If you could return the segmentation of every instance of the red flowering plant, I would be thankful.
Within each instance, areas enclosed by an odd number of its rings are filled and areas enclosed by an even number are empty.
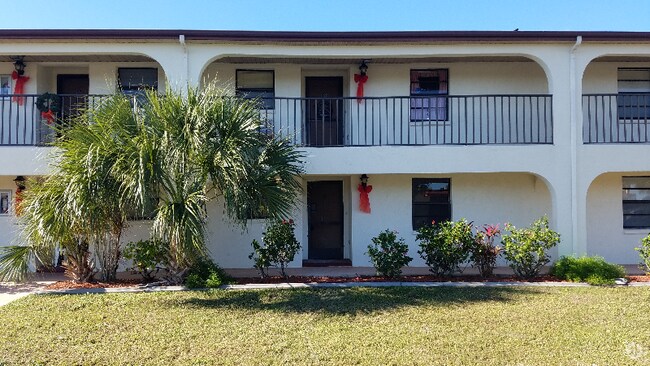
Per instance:
[[[293,219],[277,221],[268,226],[262,237],[262,245],[255,239],[251,244],[254,250],[248,257],[254,261],[254,267],[258,269],[262,277],[268,276],[268,268],[273,265],[279,268],[282,276],[287,277],[285,270],[287,266],[294,258],[300,249],[300,245],[295,236],[295,225]]]
[[[479,272],[482,277],[488,277],[492,275],[498,257],[502,250],[502,248],[494,244],[495,239],[500,235],[499,224],[495,225],[485,225],[481,228],[477,228],[475,239],[470,249],[470,254],[469,258],[473,267],[478,268]]]

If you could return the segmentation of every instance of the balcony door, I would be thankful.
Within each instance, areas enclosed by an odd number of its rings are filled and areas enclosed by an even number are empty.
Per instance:
[[[59,74],[57,77],[57,93],[61,98],[61,111],[59,117],[59,121],[68,122],[79,114],[87,106],[89,89],[89,78],[88,74]]]
[[[339,146],[343,144],[344,129],[343,128],[343,77],[306,77],[306,121],[307,137],[306,146]]]

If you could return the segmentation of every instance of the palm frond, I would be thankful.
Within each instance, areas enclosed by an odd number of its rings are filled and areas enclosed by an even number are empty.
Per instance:
[[[0,247],[0,282],[5,281],[23,281],[29,272],[30,263],[33,263],[36,257],[35,252],[35,248],[31,246],[8,246],[4,247]]]

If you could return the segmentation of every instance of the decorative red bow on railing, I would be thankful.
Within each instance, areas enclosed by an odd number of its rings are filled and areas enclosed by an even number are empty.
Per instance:
[[[25,97],[16,96],[19,95],[24,94],[24,85],[30,78],[26,76],[19,75],[17,71],[12,71],[12,79],[15,80],[14,95],[11,99],[19,105],[23,105]]]
[[[367,81],[368,80],[368,76],[367,75],[355,74],[354,77],[354,82],[358,84],[357,87],[357,102],[360,103],[362,102],[364,94],[364,85]]]
[[[55,119],[55,114],[50,108],[49,110],[45,112],[41,112],[41,117],[42,119],[46,119],[48,124],[51,124]]]
[[[367,185],[359,184],[358,189],[360,193],[360,211],[367,213],[371,213],[371,211],[369,199],[369,195],[368,195],[372,190],[372,185]]]

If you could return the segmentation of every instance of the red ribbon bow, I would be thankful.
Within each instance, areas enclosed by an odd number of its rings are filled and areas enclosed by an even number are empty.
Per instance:
[[[47,112],[41,112],[41,118],[46,119],[48,124],[50,124],[54,121],[55,117],[55,113],[50,109],[49,108]]]
[[[367,213],[371,213],[371,211],[368,194],[372,191],[372,185],[368,185],[364,186],[363,184],[359,184],[358,189],[360,193],[360,210],[363,212]]]
[[[357,89],[357,102],[360,103],[362,102],[362,99],[364,95],[364,85],[367,81],[368,80],[368,76],[367,75],[355,74],[354,77],[354,82],[358,84]]]
[[[17,71],[12,71],[12,79],[15,80],[14,94],[17,94],[11,99],[19,105],[23,105],[25,97],[15,96],[18,95],[24,94],[24,85],[30,78],[26,76],[19,75]]]

